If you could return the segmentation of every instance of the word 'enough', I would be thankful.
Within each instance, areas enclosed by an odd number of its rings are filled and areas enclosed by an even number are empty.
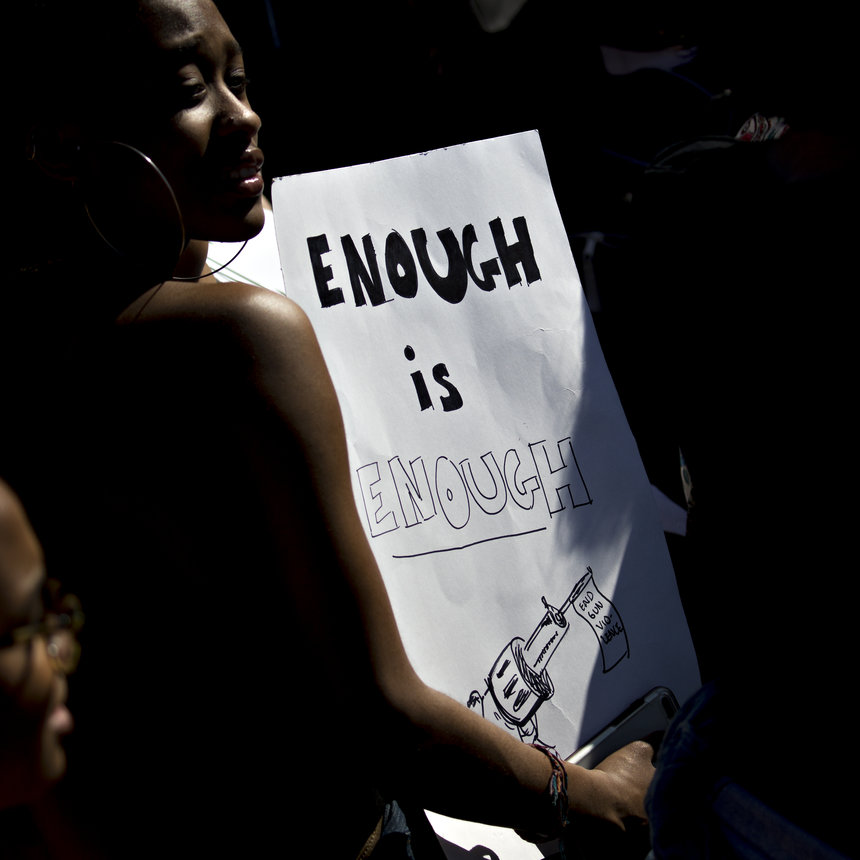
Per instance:
[[[429,472],[423,457],[416,457],[405,466],[399,456],[393,456],[381,470],[379,462],[372,462],[357,468],[360,491],[371,536],[377,537],[404,526],[409,528],[431,520],[440,512],[452,528],[463,529],[476,509],[486,515],[497,515],[505,509],[509,501],[522,510],[532,511],[540,500],[551,517],[567,508],[566,499],[575,507],[592,503],[574,452],[570,436],[553,445],[543,441],[528,444],[530,458],[524,463],[516,448],[509,448],[500,459],[491,451],[474,460],[466,458],[457,463],[444,456],[437,457]]]
[[[502,273],[509,288],[521,283],[520,264],[528,284],[541,279],[525,217],[520,216],[512,220],[516,240],[509,245],[500,217],[488,223],[496,255],[479,263],[477,269],[474,260],[474,247],[478,243],[477,232],[472,224],[465,225],[459,241],[451,227],[446,227],[436,233],[447,260],[447,267],[444,272],[437,271],[431,259],[426,231],[420,228],[411,231],[412,249],[402,235],[392,230],[385,239],[384,265],[391,291],[403,298],[415,298],[419,284],[419,267],[424,279],[441,298],[454,305],[464,299],[470,279],[480,290],[491,291],[496,288],[496,277]],[[392,300],[386,293],[374,244],[370,234],[364,235],[361,241],[363,256],[349,233],[339,239],[355,306],[380,305]],[[326,234],[306,238],[317,292],[322,309],[345,303],[344,290],[330,284],[335,278],[333,267],[323,261],[323,255],[332,252]]]

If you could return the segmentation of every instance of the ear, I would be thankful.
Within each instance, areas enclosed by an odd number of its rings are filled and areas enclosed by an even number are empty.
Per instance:
[[[60,181],[73,182],[79,177],[81,171],[80,142],[81,138],[79,129],[69,126],[62,127],[38,124],[34,124],[29,128],[25,146],[25,158],[32,162],[47,175]]]

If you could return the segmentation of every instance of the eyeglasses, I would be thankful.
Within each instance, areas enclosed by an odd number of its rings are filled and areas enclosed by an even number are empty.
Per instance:
[[[80,654],[80,646],[76,638],[84,623],[84,616],[78,598],[71,594],[61,594],[59,583],[55,580],[48,580],[45,585],[45,605],[50,607],[41,621],[18,627],[0,636],[0,649],[28,643],[40,636],[45,638],[48,658],[54,671],[71,674],[77,666]]]

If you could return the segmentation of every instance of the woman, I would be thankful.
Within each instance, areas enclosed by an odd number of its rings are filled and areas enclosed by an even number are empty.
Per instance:
[[[17,460],[57,554],[77,557],[78,589],[89,608],[88,659],[80,680],[79,782],[69,789],[107,856],[291,853],[297,833],[327,856],[353,858],[398,826],[392,799],[454,815],[520,828],[535,837],[557,835],[564,818],[564,784],[574,818],[644,822],[643,798],[653,769],[648,744],[628,746],[592,771],[560,763],[511,737],[419,681],[404,652],[383,583],[354,507],[341,414],[316,339],[302,311],[282,296],[242,284],[199,280],[207,240],[239,241],[253,236],[263,224],[260,121],[249,106],[242,53],[211,0],[148,0],[139,4],[112,1],[93,14],[112,35],[98,40],[60,3],[38,30],[39,60],[27,71],[47,86],[29,113],[23,153],[47,180],[37,199],[47,220],[28,268],[8,291],[19,345],[28,319],[42,349],[27,351],[27,382],[16,390],[28,402],[33,437],[16,441],[37,453]],[[39,444],[37,430],[53,429],[49,443]]]

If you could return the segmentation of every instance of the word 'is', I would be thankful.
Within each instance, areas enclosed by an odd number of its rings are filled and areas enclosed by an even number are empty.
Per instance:
[[[520,216],[512,220],[516,240],[509,243],[500,217],[490,221],[489,226],[496,254],[476,265],[474,261],[477,233],[472,223],[464,226],[460,240],[449,226],[436,233],[447,260],[447,268],[440,273],[431,260],[426,230],[419,228],[410,231],[411,246],[399,232],[391,231],[385,239],[383,258],[388,284],[393,293],[402,298],[415,298],[419,285],[419,272],[435,293],[449,303],[456,304],[464,298],[470,281],[483,291],[495,290],[497,276],[503,275],[508,288],[521,283],[520,265],[528,285],[541,278],[526,220]],[[377,306],[392,300],[386,292],[375,247],[370,233],[361,238],[361,252],[350,234],[346,234],[339,240],[355,306]],[[344,289],[330,283],[335,280],[334,267],[323,260],[323,255],[332,253],[327,236],[323,234],[306,238],[317,292],[322,307],[326,308],[345,303]]]

